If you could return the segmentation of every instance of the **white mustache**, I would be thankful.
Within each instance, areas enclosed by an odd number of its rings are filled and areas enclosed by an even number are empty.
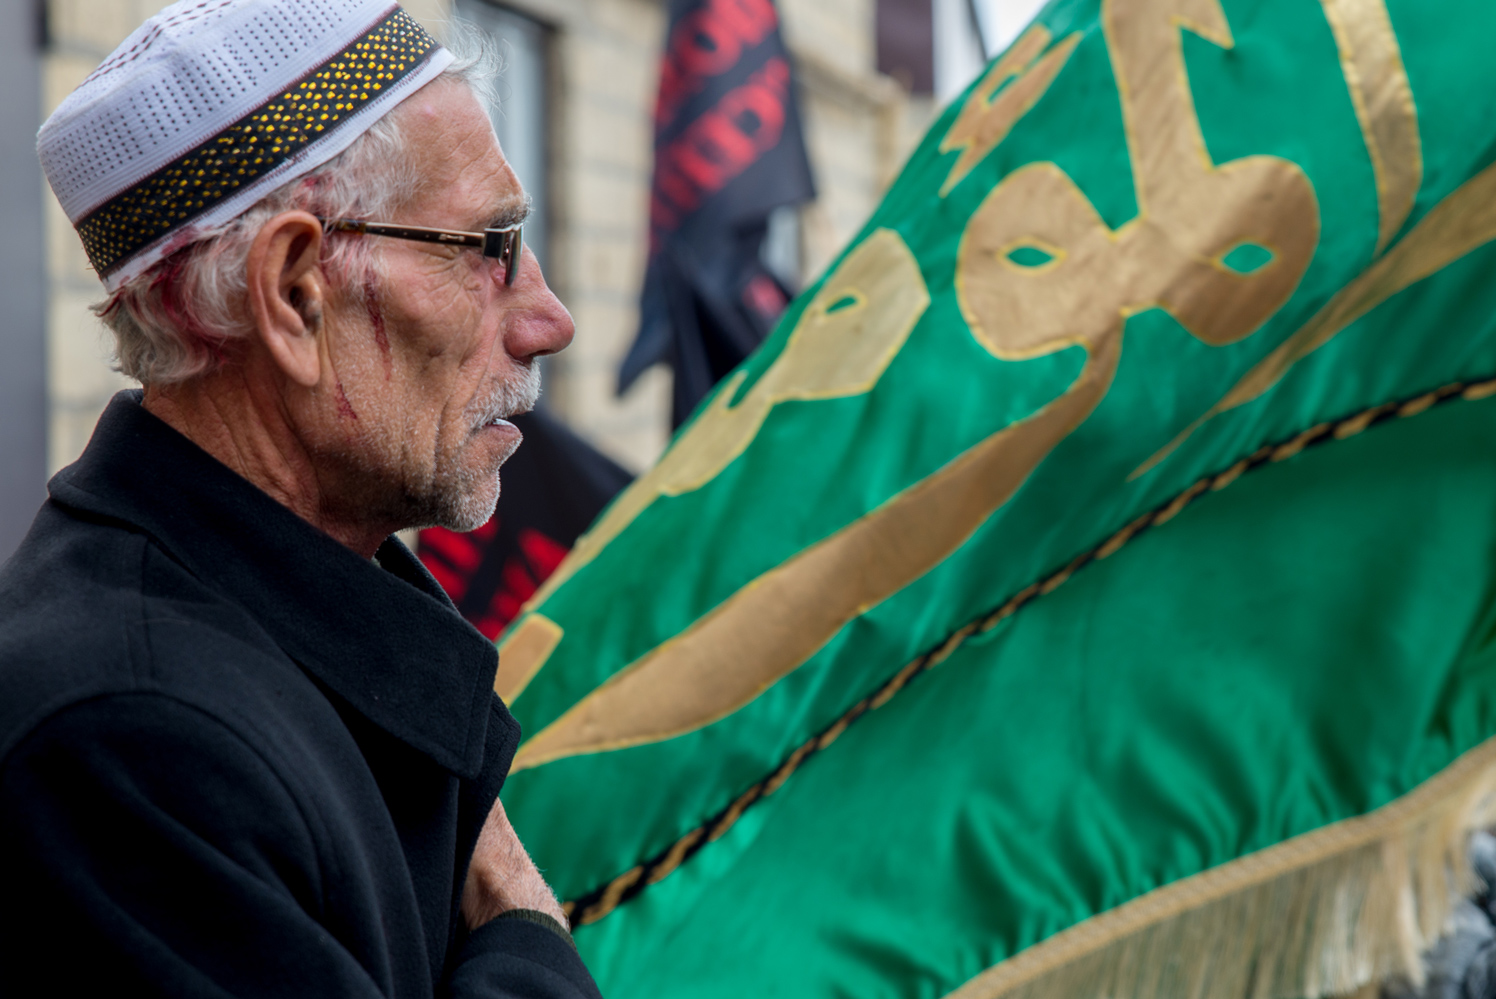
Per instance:
[[[474,404],[473,409],[481,415],[475,424],[475,429],[532,409],[538,400],[541,388],[541,373],[538,365],[532,360],[518,368],[514,376],[496,381],[480,402]]]

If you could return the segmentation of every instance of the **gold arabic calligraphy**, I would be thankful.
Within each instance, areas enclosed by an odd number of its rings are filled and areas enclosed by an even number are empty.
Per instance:
[[[1184,68],[1181,26],[1225,48],[1234,44],[1218,0],[1105,0],[1103,22],[1121,96],[1140,214],[1112,231],[1072,181],[1051,163],[1014,171],[987,196],[963,235],[957,265],[957,297],[975,338],[1000,359],[1029,358],[1079,344],[1087,353],[1086,366],[1068,390],[1030,417],[1004,428],[865,516],[749,583],[685,631],[647,654],[599,686],[521,748],[516,770],[568,756],[649,743],[689,732],[736,711],[804,662],[850,620],[898,591],[946,558],[1020,487],[1029,474],[1102,400],[1117,368],[1126,316],[1146,308],[1163,308],[1206,344],[1228,344],[1249,335],[1289,297],[1308,264],[1318,239],[1318,210],[1312,187],[1298,166],[1276,157],[1255,156],[1216,165],[1205,150]],[[983,115],[1018,116],[1038,99],[1031,91],[1015,101],[992,100],[984,83],[957,119],[973,148],[1007,130]],[[1062,55],[1036,60],[1029,41],[1015,72],[1053,76],[1074,44],[1071,39],[1054,49]],[[1227,266],[1226,257],[1244,245],[1259,248],[1271,257],[1247,274]],[[1016,258],[1027,248],[1046,259],[1029,267]]]
[[[1373,168],[1378,197],[1378,236],[1375,253],[1382,254],[1410,215],[1422,178],[1422,151],[1411,88],[1384,0],[1320,0],[1338,44],[1341,65]],[[1303,358],[1326,343],[1356,319],[1393,294],[1453,261],[1492,237],[1472,239],[1489,208],[1478,200],[1482,190],[1481,174],[1448,196],[1405,238],[1337,294],[1300,330],[1250,371],[1219,402],[1132,473],[1132,479],[1148,473],[1210,418],[1259,397]],[[1474,229],[1456,234],[1462,219]]]

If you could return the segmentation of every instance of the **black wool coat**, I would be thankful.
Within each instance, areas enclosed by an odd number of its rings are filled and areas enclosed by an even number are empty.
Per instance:
[[[596,988],[565,932],[525,918],[499,918],[468,934],[459,915],[460,892],[477,835],[503,782],[519,738],[518,725],[491,690],[498,659],[494,647],[464,621],[420,563],[393,537],[366,561],[307,523],[141,408],[138,393],[122,393],[110,404],[81,460],[58,474],[29,534],[0,576],[0,995],[424,997],[596,997]]]

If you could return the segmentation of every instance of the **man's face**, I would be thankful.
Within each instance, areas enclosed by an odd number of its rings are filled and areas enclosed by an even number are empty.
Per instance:
[[[520,443],[521,435],[502,418],[531,409],[540,386],[536,357],[565,348],[574,333],[570,316],[546,285],[534,255],[526,248],[513,286],[505,286],[503,264],[471,249],[381,238],[377,265],[362,287],[331,294],[322,346],[326,376],[316,392],[314,445],[326,498],[349,508],[337,512],[366,523],[385,521],[405,527],[434,524],[470,531],[491,517],[499,493],[499,468]],[[519,222],[527,200],[495,137],[486,113],[466,85],[438,81],[409,98],[398,112],[414,153],[421,188],[391,222],[472,231]]]

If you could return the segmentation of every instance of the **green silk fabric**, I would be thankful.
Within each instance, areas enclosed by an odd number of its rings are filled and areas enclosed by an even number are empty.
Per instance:
[[[607,996],[938,996],[1023,947],[1153,888],[1390,801],[1496,731],[1496,653],[1492,593],[1496,532],[1495,399],[1432,412],[1252,473],[965,645],[885,706],[862,719],[698,856],[576,937]],[[554,858],[542,833],[524,828],[549,876],[566,879],[571,858]]]
[[[682,431],[673,447],[720,457],[720,469],[648,501],[588,560],[577,559],[535,607],[562,635],[510,706],[533,741],[585,700],[811,549],[894,504],[1006,429],[1028,434],[1119,343],[1121,356],[1103,392],[952,550],[861,610],[755,695],[679,734],[567,754],[513,773],[503,798],[517,830],[563,899],[585,898],[702,825],[909,663],[1207,476],[1310,428],[1443,387],[1496,379],[1496,234],[1473,187],[1496,156],[1496,75],[1487,53],[1496,7],[1471,0],[1432,5],[1409,0],[1056,0],[1039,17],[1058,68],[954,183],[952,129],[1024,83],[1023,74],[947,107],[830,276],[888,230],[911,255],[929,302],[862,390],[780,400],[735,444],[700,443],[713,408],[744,406],[815,314],[819,283],[797,299],[772,337]],[[670,874],[575,933],[579,947],[609,999],[754,995],[940,996],[1025,947],[1154,889],[1392,801],[1496,733],[1493,566],[1496,549],[1496,398],[1456,399],[1251,470],[1033,599],[866,714]],[[1206,327],[1252,311],[1232,298],[1189,314],[1177,285],[1149,291],[1173,244],[1120,256],[1067,294],[1103,296],[1116,276],[1116,333],[1076,326],[1069,344],[1026,349],[1027,312],[1003,316],[971,305],[990,260],[970,251],[995,192],[1036,163],[1067,176],[1122,247],[1144,213],[1182,234],[1254,222],[1252,211],[1218,221],[1140,200],[1150,169],[1135,156],[1161,102],[1129,117],[1118,82],[1128,21],[1170,16],[1193,25],[1218,10],[1232,42],[1173,27],[1190,111],[1212,165],[1263,157],[1306,179],[1319,217],[1284,220],[1310,243],[1301,273],[1250,327],[1213,341]],[[1348,61],[1332,17],[1349,17],[1357,45],[1389,23],[1414,118],[1417,158],[1404,219],[1384,233],[1408,132],[1364,127]],[[1442,247],[1291,362],[1256,395],[1206,418],[1172,450],[1164,450],[1381,261],[1408,254],[1447,198],[1467,231],[1428,240]],[[1014,282],[1082,265],[1084,247],[1034,239],[1009,254]],[[1291,246],[1225,239],[1211,267],[1249,274],[1291,264]],[[749,655],[726,647],[697,664],[708,679]],[[1039,319],[1085,302],[1027,298]],[[883,286],[876,273],[859,285],[875,312]],[[1164,164],[1182,186],[1202,168]],[[1142,46],[1140,65],[1177,56]],[[898,532],[867,557],[901,549]],[[822,589],[862,584],[854,572]]]

